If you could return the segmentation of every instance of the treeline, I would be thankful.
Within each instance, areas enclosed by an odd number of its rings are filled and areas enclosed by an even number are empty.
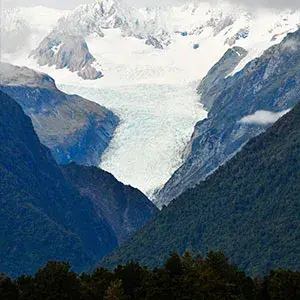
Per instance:
[[[170,300],[174,299],[227,300],[300,300],[300,272],[285,270],[270,271],[268,275],[262,278],[252,278],[247,276],[234,265],[230,264],[225,256],[220,252],[209,252],[206,258],[186,252],[182,257],[175,253],[169,256],[163,267],[150,270],[134,262],[130,262],[125,265],[119,266],[112,272],[104,268],[97,268],[92,274],[84,273],[78,275],[71,271],[69,263],[55,262],[50,262],[33,276],[22,276],[14,280],[0,274],[0,300],[102,300],[124,300],[137,299],[158,300],[163,299]]]

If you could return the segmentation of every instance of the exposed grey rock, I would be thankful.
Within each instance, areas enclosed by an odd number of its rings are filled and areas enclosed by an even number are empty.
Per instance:
[[[214,34],[215,36],[219,33],[226,28],[230,26],[234,23],[234,19],[232,19],[232,18],[228,16],[224,18],[220,18],[216,17],[217,18],[212,17],[207,23],[207,26],[213,27]]]
[[[220,60],[213,66],[205,77],[201,81],[197,89],[198,94],[201,95],[201,102],[206,110],[210,110],[213,104],[213,100],[222,92],[224,83],[226,76],[230,74],[244,57],[247,55],[247,51],[240,47],[234,47],[227,50]]]
[[[148,38],[147,38],[145,43],[150,46],[152,46],[158,49],[163,49],[171,44],[170,35],[170,34],[165,31],[161,31],[163,32],[157,33],[154,35],[148,35]],[[140,38],[144,38],[142,35]]]
[[[91,79],[98,79],[102,77],[103,77],[102,72],[95,70],[97,69],[91,66],[92,65],[87,65],[79,71],[77,72],[78,76],[79,76],[86,80]]]
[[[247,28],[243,28],[245,29],[240,29],[237,33],[230,38],[226,39],[225,43],[229,45],[229,46],[233,46],[238,40],[247,38],[249,33],[249,29]]]
[[[100,163],[102,154],[107,147],[119,122],[118,117],[105,108],[93,102],[87,100],[76,95],[67,95],[56,88],[54,80],[46,74],[39,73],[24,67],[20,68],[9,64],[0,63],[0,89],[12,97],[21,105],[27,115],[31,117],[35,129],[42,143],[51,149],[53,155],[57,162],[64,164],[73,161],[81,164],[90,165],[97,165]]]
[[[55,66],[59,69],[68,68],[72,72],[78,72],[77,74],[84,79],[90,79],[92,80],[101,78],[103,76],[101,72],[97,70],[93,65],[95,58],[91,54],[83,37],[71,35],[54,30],[53,32],[43,39],[38,48],[31,52],[32,57],[37,60],[38,64],[42,66],[44,65]]]
[[[163,49],[163,45],[154,37],[153,36],[149,36],[147,40],[146,39],[145,44],[153,46],[155,48],[159,49]]]
[[[201,93],[204,100],[212,106],[207,119],[197,123],[188,148],[188,152],[184,164],[179,168],[156,196],[155,202],[160,206],[167,204],[187,189],[193,187],[233,156],[249,139],[261,133],[271,124],[253,123],[242,123],[241,119],[260,110],[279,112],[292,108],[299,100],[300,90],[300,30],[289,34],[281,43],[266,50],[262,56],[253,60],[241,71],[223,81],[217,80],[216,94],[212,92],[215,87],[204,86],[211,99],[206,98],[206,94]],[[210,81],[214,82],[214,76],[210,76]]]

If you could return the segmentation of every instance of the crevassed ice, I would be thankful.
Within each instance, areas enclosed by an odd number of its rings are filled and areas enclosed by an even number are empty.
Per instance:
[[[94,101],[112,110],[119,115],[121,122],[110,145],[102,157],[101,168],[110,172],[120,181],[138,188],[151,197],[152,193],[169,179],[181,162],[181,155],[192,134],[194,124],[205,117],[206,113],[198,102],[194,89],[190,86],[178,84],[171,85],[145,84],[140,85],[105,88],[87,88],[63,85],[59,86],[65,92],[78,94],[86,98]]]

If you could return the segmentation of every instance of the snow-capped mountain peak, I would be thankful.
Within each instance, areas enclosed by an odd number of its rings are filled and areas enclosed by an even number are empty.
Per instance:
[[[91,34],[95,34],[101,37],[105,36],[104,35],[101,29],[114,28],[122,28],[123,30],[128,27],[129,22],[134,9],[128,7],[124,5],[122,1],[114,0],[105,0],[101,1],[98,1],[92,4],[87,4],[81,5],[76,8],[67,15],[62,18],[58,21],[58,25],[56,26],[56,30],[70,33],[79,35],[87,36]]]

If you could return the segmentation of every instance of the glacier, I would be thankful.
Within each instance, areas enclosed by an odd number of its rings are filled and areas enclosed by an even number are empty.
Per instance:
[[[91,88],[59,85],[59,88],[68,93],[75,93],[100,104],[110,109],[120,117],[121,122],[109,147],[102,157],[101,168],[112,173],[120,181],[138,188],[151,197],[155,191],[167,181],[182,162],[182,153],[193,132],[193,127],[196,122],[206,116],[206,112],[199,103],[193,87],[180,84],[173,85],[159,84],[139,84],[130,86],[99,88]]]
[[[296,31],[300,23],[300,10],[251,9],[221,1],[217,3],[188,1],[185,5],[132,9],[125,6],[125,2],[121,0],[105,0],[101,7],[99,3],[80,6],[72,11],[56,11],[43,8],[20,8],[14,11],[7,12],[2,25],[2,38],[24,36],[23,28],[28,36],[24,47],[18,47],[17,51],[1,49],[1,60],[38,70],[52,76],[63,91],[79,95],[103,105],[112,110],[120,117],[121,123],[109,147],[102,158],[101,167],[116,176],[120,181],[138,188],[150,196],[166,182],[183,161],[187,150],[185,147],[191,136],[195,123],[206,117],[206,112],[200,104],[196,91],[196,86],[209,70],[222,56],[229,47],[238,46],[247,50],[248,54],[240,63],[230,76],[239,71],[252,59],[261,55],[263,51],[273,45],[281,42],[288,32]],[[53,66],[40,66],[29,54],[45,36],[49,35],[53,29],[80,31],[104,76],[100,79],[93,81],[83,79],[65,69],[57,69]],[[163,46],[156,48],[145,43],[155,40]]]

